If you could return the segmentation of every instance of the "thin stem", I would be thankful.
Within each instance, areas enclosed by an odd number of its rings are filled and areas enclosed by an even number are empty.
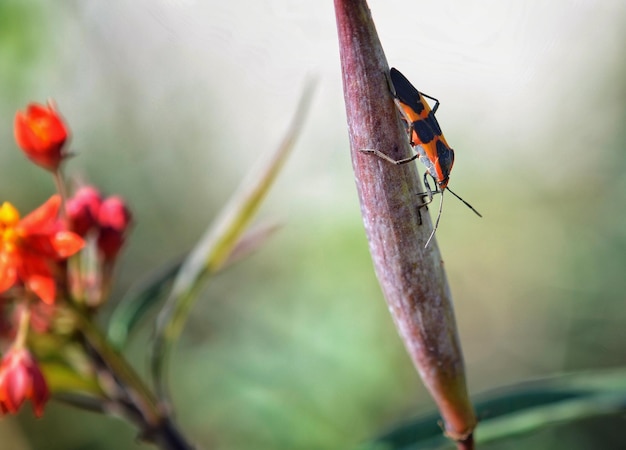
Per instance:
[[[459,450],[473,450],[474,448],[474,443],[473,434],[470,434],[467,438],[456,442],[457,448]]]
[[[133,391],[135,396],[136,405],[149,425],[154,426],[158,425],[162,419],[158,401],[131,366],[127,362],[116,350],[111,347],[102,333],[81,311],[74,310],[75,316],[78,320],[78,325],[87,340],[119,380],[123,382],[125,387]]]
[[[67,210],[66,205],[68,196],[67,195],[67,190],[63,176],[60,167],[54,173],[54,181],[58,192],[61,197],[62,201],[60,210],[61,212],[61,216],[63,220],[67,220]]]
[[[26,345],[26,339],[27,339],[30,326],[30,320],[31,314],[30,309],[27,307],[22,310],[20,317],[16,338],[15,337],[14,346],[17,348],[24,348]]]
[[[171,450],[192,450],[195,448],[187,442],[185,438],[175,426],[168,420],[162,423],[158,433],[153,436],[152,442],[161,448]]]
[[[106,365],[108,369],[128,394],[127,402],[117,401],[117,406],[122,409],[128,419],[132,421],[142,430],[141,438],[146,441],[152,442],[164,449],[171,450],[190,450],[194,447],[189,444],[164,411],[159,406],[158,401],[136,372],[128,363],[108,342],[100,330],[81,312],[74,308],[74,314],[78,321],[78,326],[93,349]]]

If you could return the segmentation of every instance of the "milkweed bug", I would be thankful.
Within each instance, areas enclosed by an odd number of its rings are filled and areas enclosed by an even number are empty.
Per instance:
[[[408,163],[416,159],[425,165],[424,181],[427,192],[421,194],[429,197],[424,206],[432,202],[434,194],[441,193],[440,207],[434,228],[425,245],[426,248],[437,230],[442,211],[443,201],[443,193],[446,189],[461,201],[480,217],[483,217],[480,213],[448,187],[449,177],[454,161],[454,152],[448,144],[434,115],[440,105],[438,100],[418,91],[397,69],[391,68],[389,75],[390,88],[394,97],[394,101],[407,127],[407,132],[411,146],[416,150],[416,154],[407,158],[396,160],[375,149],[364,149],[360,151],[374,154],[389,162],[398,165]],[[428,175],[437,183],[434,192],[430,187],[428,180]],[[431,109],[425,98],[432,99],[436,103]]]

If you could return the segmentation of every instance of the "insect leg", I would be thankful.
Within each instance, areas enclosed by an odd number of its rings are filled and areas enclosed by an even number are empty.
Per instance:
[[[435,104],[433,108],[432,107],[432,112],[434,115],[439,106],[440,102],[435,98],[423,93],[422,91],[421,95],[425,97],[434,101],[435,101]]]
[[[424,247],[425,248],[427,248],[432,239],[433,238],[438,227],[442,212],[443,204],[443,191],[439,191],[441,192],[440,205],[436,221],[432,231]]]
[[[436,194],[442,192],[438,189],[438,185],[436,182],[435,178],[430,175],[428,172],[425,172],[423,177],[424,183],[426,190],[425,192],[418,193],[417,195],[424,197],[428,197],[428,201],[423,200],[425,201],[423,206],[427,205],[433,201],[434,194]],[[436,189],[434,191],[432,190],[428,181],[428,176],[432,177],[435,182]]]
[[[400,165],[408,163],[417,159],[419,155],[417,154],[410,157],[397,160],[394,159],[376,149],[359,149],[360,152],[373,154],[395,165]]]

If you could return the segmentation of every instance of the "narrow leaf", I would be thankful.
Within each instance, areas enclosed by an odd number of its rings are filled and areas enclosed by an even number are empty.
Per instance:
[[[177,274],[185,257],[181,257],[159,268],[130,289],[122,298],[113,313],[109,322],[108,333],[108,339],[115,348],[120,349],[125,346],[132,330],[151,309],[159,303]],[[265,224],[247,232],[238,242],[222,267],[224,269],[241,260],[261,246],[279,227],[275,224]]]
[[[76,391],[97,396],[103,394],[94,376],[90,377],[80,374],[74,369],[63,363],[56,361],[42,361],[40,364],[50,391],[55,393]]]
[[[178,274],[171,292],[157,320],[156,335],[151,357],[151,370],[159,396],[164,400],[166,396],[166,383],[163,376],[163,369],[167,362],[171,347],[180,335],[199,290],[208,277],[221,268],[231,255],[233,249],[255,214],[291,150],[301,129],[310,104],[314,85],[310,82],[305,89],[292,123],[282,143],[271,157],[243,183],[185,261]]]
[[[576,421],[613,414],[623,414],[626,409],[626,372],[623,370],[603,371],[595,373],[570,374],[532,381],[511,387],[497,390],[481,396],[475,403],[481,426],[476,438],[476,444],[487,444],[514,437],[535,433],[540,430],[557,424],[572,423]],[[414,450],[440,448],[445,448],[446,439],[436,425],[438,414],[431,414],[404,422],[372,442],[360,446],[358,450]]]
[[[139,321],[150,309],[154,305],[160,300],[165,293],[167,288],[175,277],[179,270],[183,261],[182,257],[159,268],[130,289],[122,298],[113,313],[110,319],[107,333],[107,337],[111,344],[119,350],[126,344],[130,332]]]

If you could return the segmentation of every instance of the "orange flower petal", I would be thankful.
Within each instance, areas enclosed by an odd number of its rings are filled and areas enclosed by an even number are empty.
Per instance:
[[[84,240],[77,234],[69,231],[61,231],[54,234],[51,239],[51,243],[59,258],[67,258],[73,255],[83,248],[84,244]]]
[[[67,137],[67,130],[56,110],[50,105],[46,107],[36,104],[32,104],[28,106],[27,113],[28,121],[31,128],[40,140],[46,143],[59,143],[64,141]]]
[[[4,292],[10,288],[16,283],[17,279],[17,273],[16,266],[13,260],[8,255],[4,254],[0,254],[0,293]]]
[[[42,205],[27,215],[20,221],[19,226],[26,234],[31,234],[44,232],[46,228],[52,226],[56,219],[61,203],[61,195],[55,194]]]
[[[31,254],[25,254],[22,259],[22,264],[18,271],[19,277],[28,289],[34,293],[46,304],[53,304],[56,296],[56,283],[47,261]]]
[[[54,303],[56,295],[56,285],[55,281],[51,275],[37,274],[29,276],[24,282],[28,289],[29,289],[34,293],[45,303],[50,305]]]
[[[15,118],[14,127],[15,137],[16,141],[21,148],[26,148],[31,149],[39,145],[35,135],[28,125],[28,117],[22,111],[17,111]]]

